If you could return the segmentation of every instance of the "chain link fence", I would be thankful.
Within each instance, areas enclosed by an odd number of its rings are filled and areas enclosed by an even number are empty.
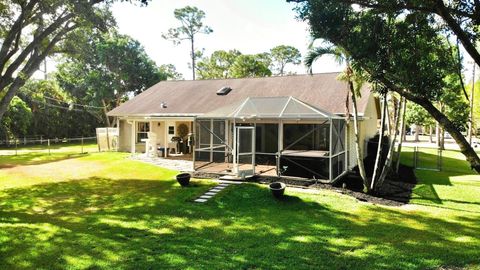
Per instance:
[[[82,154],[86,153],[99,152],[100,149],[97,143],[97,136],[89,136],[87,137],[65,138],[58,138],[28,137],[4,140],[0,140],[0,155],[12,155],[33,154],[31,153],[49,155],[61,153],[64,154]]]
[[[414,169],[421,170],[442,171],[443,167],[443,150],[439,148],[434,148],[414,146],[412,147],[402,147],[402,161],[405,165],[412,166]]]

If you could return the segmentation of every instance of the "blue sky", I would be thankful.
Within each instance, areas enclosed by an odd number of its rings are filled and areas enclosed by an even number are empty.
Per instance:
[[[185,41],[180,46],[174,46],[172,42],[163,39],[160,35],[170,28],[179,25],[173,15],[174,9],[183,7],[187,5],[195,6],[203,10],[207,14],[204,23],[212,28],[214,32],[209,35],[198,35],[196,41],[197,49],[204,49],[207,56],[216,50],[238,49],[245,54],[249,54],[265,52],[273,47],[281,44],[295,46],[304,55],[310,41],[307,23],[295,20],[295,12],[291,10],[295,5],[282,0],[179,0],[175,1],[167,0],[152,0],[147,7],[140,7],[127,3],[116,3],[113,7],[113,13],[117,21],[121,33],[129,35],[138,40],[145,48],[150,57],[158,64],[174,64],[186,79],[191,79],[191,71],[188,67],[189,59],[189,42]],[[317,73],[324,72],[340,71],[342,68],[335,63],[329,56],[321,58],[315,65],[313,71]],[[296,67],[291,66],[287,70],[299,73],[305,73],[304,65]]]

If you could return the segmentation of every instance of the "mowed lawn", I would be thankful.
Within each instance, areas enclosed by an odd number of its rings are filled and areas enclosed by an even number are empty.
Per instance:
[[[127,159],[128,155],[120,153],[99,153],[82,155],[47,157],[37,156],[0,156],[0,220],[0,269],[431,269],[454,267],[480,270],[480,177],[466,169],[463,161],[458,161],[458,153],[451,153],[452,170],[438,173],[418,171],[417,175],[424,180],[414,192],[413,204],[400,207],[385,207],[357,201],[350,197],[331,191],[319,191],[311,193],[287,190],[287,198],[282,201],[274,200],[265,186],[254,184],[232,185],[204,205],[191,202],[215,184],[209,180],[193,180],[193,187],[181,188],[174,179],[176,172]]]

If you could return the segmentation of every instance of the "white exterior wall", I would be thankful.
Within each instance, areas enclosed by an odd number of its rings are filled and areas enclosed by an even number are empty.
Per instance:
[[[170,138],[176,135],[168,135],[166,128],[170,125],[175,127],[175,134],[177,131],[177,127],[182,123],[186,124],[189,129],[189,132],[193,132],[191,129],[191,123],[193,122],[193,118],[147,118],[124,118],[119,120],[119,151],[126,152],[131,152],[132,136],[136,137],[136,133],[132,135],[132,126],[127,122],[133,122],[135,119],[135,132],[137,129],[138,122],[150,122],[150,130],[157,134],[157,146],[162,147],[166,145],[165,137]],[[135,143],[135,152],[145,152],[145,143]],[[167,139],[167,144],[171,140]]]
[[[366,145],[367,141],[375,135],[378,131],[378,120],[377,109],[375,103],[375,98],[372,93],[369,97],[368,103],[363,118],[359,123],[359,140],[361,150],[364,158],[366,157]],[[349,125],[348,130],[348,141],[349,145],[348,149],[349,153],[349,158],[348,169],[351,169],[357,165],[354,126],[353,118],[352,118]]]
[[[129,152],[131,148],[130,149],[131,141],[131,125],[126,122],[128,121],[124,120],[120,120],[119,123],[119,151],[124,152]]]

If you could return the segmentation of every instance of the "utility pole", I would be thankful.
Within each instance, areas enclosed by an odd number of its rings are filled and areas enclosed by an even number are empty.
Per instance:
[[[472,85],[470,99],[470,105],[469,122],[468,139],[470,146],[472,143],[473,125],[473,111],[474,97],[475,79],[475,71],[476,65],[474,61],[473,66],[473,70],[472,74],[473,78],[472,81]]]

